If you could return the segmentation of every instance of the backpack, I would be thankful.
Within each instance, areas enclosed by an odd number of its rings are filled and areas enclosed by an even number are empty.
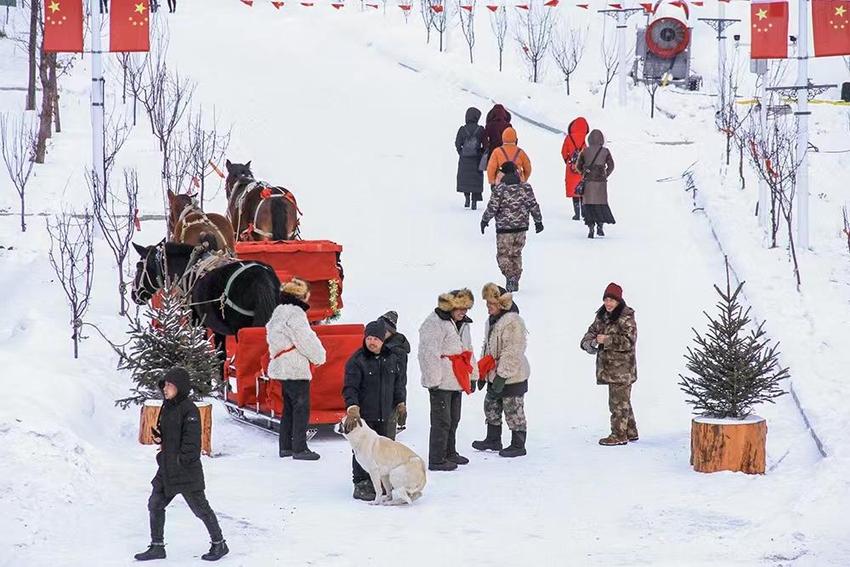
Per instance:
[[[581,152],[584,148],[578,148],[573,139],[571,134],[567,134],[574,147],[574,149],[570,156],[568,160],[568,165],[571,171],[578,173],[577,165],[579,157]]]
[[[473,132],[464,139],[460,152],[461,157],[479,157],[481,144],[478,134],[480,127],[479,125]]]
[[[517,161],[521,154],[522,150],[517,146],[516,151],[512,158],[509,158],[504,146],[499,147],[504,158],[502,164],[509,162],[513,163],[516,167],[517,173],[520,178],[524,177],[523,176],[523,171],[520,165]]]

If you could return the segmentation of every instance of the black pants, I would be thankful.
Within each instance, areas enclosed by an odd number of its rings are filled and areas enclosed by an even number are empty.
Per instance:
[[[456,444],[456,431],[460,420],[461,410],[462,392],[430,389],[430,428],[429,451],[429,463],[436,464],[445,462],[448,456],[457,455]]]
[[[353,453],[352,460],[352,476],[354,484],[371,478],[368,472],[367,472],[360,466]],[[379,435],[386,436],[386,432],[387,422],[381,421],[370,421],[364,420],[367,425]]]
[[[164,543],[165,509],[176,495],[166,496],[163,485],[155,480],[151,495],[148,502],[151,534],[151,543]],[[210,541],[215,542],[222,541],[223,537],[218,521],[206,498],[203,490],[180,493],[195,516],[202,520],[209,533]]]
[[[168,0],[169,12],[173,13],[176,12],[176,8],[177,0]]]
[[[283,414],[281,420],[279,436],[279,450],[291,450],[296,453],[305,451],[307,447],[306,434],[309,418],[310,408],[310,380],[281,380],[283,395]]]

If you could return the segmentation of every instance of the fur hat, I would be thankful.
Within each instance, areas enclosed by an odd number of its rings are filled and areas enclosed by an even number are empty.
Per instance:
[[[398,315],[396,311],[391,310],[380,316],[379,318],[391,331],[395,332],[397,328],[398,319]]]
[[[512,294],[500,286],[494,283],[487,283],[482,290],[482,297],[485,302],[497,302],[501,310],[506,311],[510,310],[513,306]]]
[[[466,288],[455,290],[442,294],[438,298],[438,309],[445,312],[449,312],[456,309],[471,309],[474,303],[474,297],[471,291]]]
[[[310,284],[301,279],[293,277],[291,280],[283,284],[280,289],[282,293],[287,293],[301,300],[305,300],[310,290]]]
[[[387,329],[385,323],[379,319],[371,322],[365,326],[364,337],[372,337],[377,338],[383,341],[386,337]]]
[[[608,298],[616,299],[618,302],[623,300],[623,292],[622,288],[617,284],[611,281],[607,286],[603,295],[603,299]]]

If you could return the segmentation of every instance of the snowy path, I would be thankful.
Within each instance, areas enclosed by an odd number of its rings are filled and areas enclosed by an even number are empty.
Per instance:
[[[425,497],[411,508],[374,508],[350,499],[350,453],[343,439],[328,435],[312,442],[323,460],[311,464],[277,459],[275,438],[230,421],[218,410],[214,442],[218,457],[204,460],[210,497],[233,551],[228,565],[348,566],[433,565],[828,565],[842,554],[817,538],[817,517],[803,505],[816,451],[789,399],[761,412],[770,420],[768,475],[758,478],[727,474],[699,476],[688,468],[689,412],[676,385],[691,327],[702,325],[702,311],[715,303],[711,284],[720,280],[720,260],[703,230],[684,214],[688,204],[677,186],[658,186],[653,180],[669,174],[662,160],[645,160],[637,131],[613,138],[611,147],[618,165],[609,190],[617,223],[606,238],[589,242],[563,195],[560,135],[518,123],[520,141],[534,162],[533,184],[542,206],[546,231],[529,235],[522,290],[516,297],[530,328],[529,457],[510,461],[466,449],[483,431],[482,395],[467,397],[457,443],[472,463],[456,473],[430,475]],[[391,308],[399,310],[401,330],[416,344],[416,330],[442,290],[468,285],[477,294],[486,280],[500,281],[494,258],[494,235],[478,233],[479,216],[464,210],[454,188],[453,135],[467,105],[481,105],[481,99],[400,67],[394,60],[343,33],[333,38],[315,33],[308,18],[278,19],[272,25],[259,13],[250,22],[257,48],[246,51],[241,40],[228,33],[229,20],[186,11],[173,19],[172,48],[176,61],[200,83],[200,96],[236,125],[229,159],[252,162],[257,175],[295,190],[304,214],[304,238],[329,238],[344,244],[346,321],[366,321]],[[146,485],[154,469],[153,450],[134,444],[133,418],[101,403],[102,423],[116,425],[92,451],[91,494],[80,494],[51,521],[49,545],[24,547],[16,559],[0,558],[0,565],[122,565],[147,542]],[[626,447],[603,449],[595,441],[607,432],[606,392],[593,379],[593,360],[576,346],[611,279],[622,284],[639,322],[639,380],[632,395],[642,441]],[[194,565],[207,537],[181,501],[170,508],[166,530],[170,565]],[[413,357],[409,389],[410,427],[399,439],[424,456],[427,452],[427,399]],[[476,344],[481,338],[485,313],[480,301],[473,311]],[[102,379],[111,373],[103,361],[93,374]],[[65,352],[64,345],[45,347],[51,355]],[[205,34],[187,33],[199,25]]]

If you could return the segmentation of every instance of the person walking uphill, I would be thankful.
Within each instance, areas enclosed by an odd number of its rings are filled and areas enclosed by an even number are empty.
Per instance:
[[[483,235],[491,219],[496,218],[497,263],[506,280],[506,289],[511,292],[519,290],[519,283],[522,273],[522,251],[526,242],[526,236],[529,226],[529,214],[534,218],[536,234],[543,230],[542,215],[530,184],[521,181],[514,163],[509,161],[501,166],[502,177],[500,182],[493,190],[481,221],[481,231]]]
[[[395,311],[389,311],[379,317],[379,321],[383,322],[387,330],[387,336],[384,346],[398,357],[400,379],[406,391],[408,358],[411,351],[411,346],[406,336],[397,330],[398,318],[398,313]],[[404,415],[404,419],[399,419],[399,413],[394,411],[387,425],[386,437],[395,440],[398,431],[404,429],[406,425],[406,410]]]
[[[460,127],[456,135],[455,146],[459,157],[457,173],[457,191],[465,195],[465,207],[475,210],[478,202],[482,200],[483,184],[483,169],[481,165],[482,159],[486,152],[485,129],[477,123],[482,113],[476,108],[472,107],[467,109],[465,119],[465,125]]]
[[[269,354],[268,377],[281,381],[283,398],[283,414],[281,418],[279,436],[279,454],[281,458],[291,456],[296,460],[318,461],[320,456],[308,448],[306,435],[310,411],[310,385],[312,376],[311,365],[319,366],[325,363],[326,352],[318,337],[311,327],[307,318],[310,294],[308,283],[295,277],[281,286],[280,302],[266,326]]]
[[[581,152],[586,146],[586,139],[589,129],[586,119],[581,116],[569,123],[566,136],[562,146],[561,153],[566,166],[565,179],[566,197],[572,199],[574,211],[573,220],[580,220],[582,197],[575,192],[582,179],[581,172],[577,169],[578,159]]]
[[[601,131],[595,129],[588,135],[588,144],[579,156],[577,167],[583,178],[582,211],[585,223],[589,229],[588,238],[594,238],[594,226],[599,236],[604,236],[603,223],[616,224],[608,203],[607,188],[607,180],[614,169],[614,161],[610,152],[604,145],[605,140]]]
[[[485,125],[485,136],[487,143],[486,149],[489,154],[502,145],[502,135],[504,130],[511,126],[512,117],[510,112],[506,110],[502,104],[495,104],[491,110],[487,113]]]
[[[516,132],[512,127],[505,129],[502,135],[503,144],[491,153],[487,168],[489,183],[493,186],[500,182],[500,167],[506,162],[514,162],[520,179],[523,183],[527,182],[531,175],[532,169],[531,162],[526,152],[517,146],[518,139]]]
[[[611,432],[609,436],[598,440],[601,445],[623,445],[630,441],[637,441],[639,437],[630,398],[632,385],[637,380],[636,359],[637,330],[634,310],[626,305],[623,299],[622,288],[615,283],[611,283],[606,287],[603,297],[603,306],[599,308],[593,321],[581,342],[581,348],[587,352],[596,355],[596,374],[597,384],[608,385]]]
[[[479,361],[479,387],[487,386],[484,408],[487,434],[484,440],[473,442],[472,446],[477,450],[498,450],[501,457],[517,457],[526,455],[527,424],[524,407],[524,396],[528,389],[530,366],[526,357],[527,333],[526,327],[511,293],[492,282],[483,287],[482,296],[486,303],[489,317],[485,327],[485,337],[482,355]],[[503,412],[511,434],[511,445],[502,450],[501,432]]]
[[[461,417],[462,392],[472,393],[479,377],[473,352],[470,328],[472,322],[466,314],[475,301],[470,289],[458,289],[439,295],[437,308],[425,320],[419,330],[418,358],[420,366],[422,386],[429,390],[430,410],[429,471],[451,471],[462,465],[468,464],[469,460],[456,451],[456,432]]]
[[[157,472],[151,483],[153,488],[148,502],[151,536],[151,542],[147,551],[134,555],[134,559],[141,561],[166,558],[164,539],[165,510],[176,495],[181,494],[192,512],[203,522],[208,531],[211,542],[211,549],[202,556],[203,560],[216,561],[228,553],[229,549],[223,537],[218,521],[205,496],[205,485],[201,457],[201,427],[199,410],[189,396],[191,389],[189,372],[180,367],[174,367],[167,371],[158,384],[163,394],[164,399],[154,434],[154,441],[161,446],[156,458],[158,467]]]
[[[398,415],[398,419],[403,422],[406,418],[406,380],[401,374],[399,358],[386,344],[387,329],[383,321],[377,320],[368,324],[365,329],[363,346],[350,357],[346,364],[342,394],[347,408],[343,426],[347,432],[364,422],[379,435],[386,436],[388,423],[394,413]],[[370,501],[375,499],[374,487],[369,475],[352,455],[352,474],[354,486],[353,498]]]

